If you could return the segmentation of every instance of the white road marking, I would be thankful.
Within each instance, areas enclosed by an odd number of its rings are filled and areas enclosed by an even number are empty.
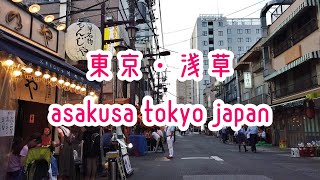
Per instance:
[[[196,159],[211,160],[212,159],[218,161],[224,161],[224,160],[217,156],[212,156],[208,157],[190,157],[180,158],[183,160],[196,160]]]

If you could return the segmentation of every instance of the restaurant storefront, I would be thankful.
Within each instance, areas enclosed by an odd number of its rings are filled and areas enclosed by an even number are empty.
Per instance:
[[[32,15],[24,9],[10,2],[6,2],[0,1],[1,14],[0,21],[0,70],[0,119],[1,123],[0,132],[0,165],[0,179],[4,179],[7,162],[7,156],[10,152],[13,139],[18,138],[26,139],[33,133],[37,132],[41,133],[45,127],[50,127],[47,120],[48,108],[50,104],[56,103],[60,104],[73,103],[81,103],[84,96],[90,94],[98,99],[98,95],[100,88],[100,84],[93,82],[87,81],[85,73],[65,62],[64,39],[64,32],[56,30],[54,26],[46,23],[39,17]]]

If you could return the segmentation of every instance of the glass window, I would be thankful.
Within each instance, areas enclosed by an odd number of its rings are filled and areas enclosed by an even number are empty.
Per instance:
[[[208,23],[209,26],[212,26],[213,24],[212,20],[211,22],[210,20]]]
[[[243,42],[243,38],[237,38],[237,42]]]
[[[207,46],[208,44],[208,42],[207,41],[203,41],[203,46]]]
[[[251,38],[249,36],[247,39],[246,37],[246,42],[251,42]]]
[[[243,30],[241,29],[237,29],[237,33],[239,34],[243,34]]]
[[[228,43],[232,43],[232,38],[228,38]]]
[[[208,31],[210,32],[207,34],[212,35],[213,35],[213,29],[211,27]]]
[[[221,36],[223,36],[223,31],[218,31],[218,35]]]
[[[203,55],[208,55],[208,51],[206,50],[204,50],[203,53]]]
[[[208,80],[204,80],[204,85],[209,85],[210,83],[210,81]]]
[[[219,27],[222,27],[223,26],[223,22],[218,22]]]
[[[214,49],[214,47],[209,47],[209,51],[213,51]]]
[[[256,34],[260,34],[260,29],[256,29]]]
[[[209,38],[209,44],[214,44],[214,39],[213,38]]]
[[[207,31],[202,31],[202,36],[207,36]]]
[[[219,41],[219,46],[223,46],[224,44],[224,42],[223,41]]]
[[[208,65],[208,60],[204,60],[204,65]]]
[[[264,85],[262,85],[256,88],[256,96],[260,95],[264,93]]]
[[[251,29],[245,29],[245,33],[247,34],[251,34]]]
[[[204,75],[208,75],[208,71],[206,70],[204,70]]]
[[[207,22],[202,22],[202,27],[207,27]]]
[[[228,50],[232,51],[232,47],[228,47]]]
[[[238,46],[238,51],[243,51],[243,47],[242,46]]]
[[[227,29],[227,34],[231,34],[231,29]]]

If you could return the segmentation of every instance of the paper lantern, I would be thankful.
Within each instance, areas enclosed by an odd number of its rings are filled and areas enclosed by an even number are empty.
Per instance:
[[[94,51],[102,48],[102,37],[100,29],[95,25],[91,23],[87,22],[79,22],[71,24],[68,28],[65,39],[66,40],[65,42],[66,52],[69,58],[73,61],[86,60],[86,53],[90,51]]]

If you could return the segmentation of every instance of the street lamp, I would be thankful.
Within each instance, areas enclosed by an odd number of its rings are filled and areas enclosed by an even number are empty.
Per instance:
[[[121,51],[124,51],[128,49],[127,47],[120,44],[116,46],[114,46],[114,48],[116,52],[117,53]]]
[[[127,33],[128,31],[128,36],[130,40],[135,39],[136,38],[136,34],[139,29],[137,27],[133,26],[130,26],[126,27],[126,29]]]

